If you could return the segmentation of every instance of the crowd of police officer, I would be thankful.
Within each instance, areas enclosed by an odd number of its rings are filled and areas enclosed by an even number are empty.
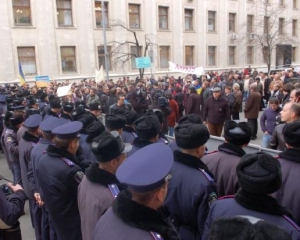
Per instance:
[[[175,141],[170,143],[163,132],[165,116],[162,110],[154,108],[139,116],[133,109],[120,107],[118,112],[106,114],[105,119],[101,116],[101,101],[90,101],[88,107],[85,101],[71,101],[48,94],[44,91],[32,92],[25,88],[19,89],[14,85],[1,89],[0,101],[3,123],[1,142],[3,151],[13,178],[13,183],[7,184],[13,193],[6,196],[0,190],[0,240],[21,239],[21,231],[18,219],[24,212],[24,204],[28,199],[32,226],[35,232],[36,239],[84,240],[95,239],[186,239],[251,239],[255,236],[263,236],[256,239],[300,239],[300,215],[299,202],[300,198],[297,187],[300,147],[300,121],[285,124],[283,135],[286,142],[287,150],[279,154],[277,159],[265,153],[246,154],[243,148],[250,142],[251,130],[249,123],[229,121],[225,122],[224,129],[225,142],[214,152],[209,152],[205,145],[211,135],[199,116],[193,114],[183,116],[175,129]]]

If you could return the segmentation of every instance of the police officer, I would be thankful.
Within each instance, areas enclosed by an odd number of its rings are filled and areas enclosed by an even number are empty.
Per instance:
[[[10,121],[11,128],[8,128],[4,136],[4,139],[7,151],[9,155],[9,158],[12,163],[13,169],[14,182],[19,184],[22,185],[21,172],[20,164],[19,159],[19,155],[18,146],[19,148],[17,137],[17,133],[18,129],[22,126],[24,120],[23,115],[19,114],[18,115],[14,115],[10,117],[9,121]]]
[[[202,124],[203,122],[201,116],[194,114],[187,114],[189,115],[185,115],[179,119],[178,124],[179,125],[185,124],[187,123],[198,124]],[[173,150],[173,153],[176,149],[177,150],[181,151],[181,149],[177,146],[176,141],[171,141],[173,142],[169,143],[169,147]]]
[[[156,239],[175,240],[180,239],[172,224],[158,211],[163,204],[168,190],[168,182],[171,177],[170,172],[173,162],[173,158],[172,151],[166,145],[157,143],[145,147],[129,157],[118,169],[116,173],[117,179],[122,183],[128,186],[129,191],[122,191],[115,200],[112,205],[100,219],[97,224],[93,236],[93,240],[100,239],[107,240],[116,239],[120,240],[135,239],[151,240]],[[116,195],[119,193],[116,190]]]
[[[50,101],[50,107],[51,108],[47,109],[46,114],[44,118],[48,118],[50,116],[56,117],[60,117],[61,111],[61,103],[59,98],[55,98]]]
[[[281,181],[282,179],[280,162],[277,159],[266,153],[258,152],[259,153],[246,154],[242,157],[236,169],[238,178],[238,182],[241,189],[233,196],[226,196],[215,202],[211,208],[208,217],[206,221],[204,233],[202,239],[208,239],[208,235],[213,221],[221,217],[227,217],[239,215],[244,216],[250,216],[271,222],[284,229],[289,233],[292,239],[300,239],[300,234],[299,227],[289,218],[292,216],[290,212],[282,206],[272,197],[269,194],[276,192],[281,186]]]
[[[169,145],[168,144],[170,143],[168,139],[165,134],[164,134],[162,130],[163,130],[163,125],[165,121],[165,116],[163,112],[159,109],[152,109],[154,110],[150,110],[148,111],[153,111],[154,115],[156,115],[161,125],[161,130],[160,128],[159,136],[157,142],[157,143],[161,143]]]
[[[138,115],[136,111],[132,110],[130,111],[126,111],[124,114],[125,119],[126,117],[126,123],[124,127],[121,135],[122,139],[125,143],[129,143],[132,144],[134,140],[137,136],[136,131],[134,127],[134,121],[138,119]]]
[[[54,144],[54,140],[55,136],[51,131],[55,128],[69,122],[69,121],[63,118],[58,118],[51,116],[45,119],[40,123],[39,128],[42,132],[42,136],[37,144],[32,148],[30,156],[30,161],[28,165],[28,180],[30,188],[32,193],[40,193],[39,205],[42,211],[42,233],[43,239],[48,239],[53,240],[57,239],[56,233],[48,216],[48,212],[46,208],[47,207],[44,203],[41,190],[38,183],[36,170],[40,159],[43,155],[47,148],[50,144]]]
[[[33,147],[39,140],[40,135],[39,130],[39,125],[42,121],[42,116],[39,114],[30,115],[25,121],[24,125],[28,130],[24,134],[22,138],[19,143],[19,158],[21,170],[21,174],[23,187],[27,197],[29,200],[30,216],[31,214],[32,225],[35,231],[36,239],[38,240],[42,240],[42,233],[41,229],[42,229],[41,225],[42,213],[39,205],[40,201],[40,194],[37,192],[32,192],[29,183],[27,173],[28,175],[28,165],[31,160],[30,159],[31,151]]]
[[[64,118],[70,121],[73,121],[73,118],[72,113],[74,109],[74,103],[70,102],[65,102],[63,105],[63,110],[60,117],[63,118]]]
[[[176,150],[174,153],[174,164],[171,171],[173,177],[170,183],[165,205],[169,211],[174,224],[177,229],[181,239],[185,240],[200,239],[204,229],[205,222],[210,206],[217,198],[215,186],[212,173],[208,169],[206,165],[201,160],[205,151],[205,144],[208,140],[210,135],[207,128],[202,124],[184,124],[182,125],[178,125],[175,129],[175,137],[177,145],[181,148],[181,151]]]
[[[86,174],[79,186],[78,193],[78,202],[81,221],[81,225],[83,240],[88,240],[92,239],[92,234],[98,220],[106,211],[111,205],[114,199],[111,191],[116,185],[121,191],[124,187],[119,182],[115,176],[116,171],[125,159],[126,157],[126,153],[130,151],[132,147],[131,144],[124,144],[117,131],[109,132],[104,132],[93,140],[90,148],[98,162],[93,164],[86,170]]]
[[[92,102],[94,103],[90,103],[89,108],[91,116],[94,118],[94,121],[99,121],[101,120],[102,122],[102,113],[101,104],[98,102]]]
[[[300,135],[300,121],[290,123],[286,124],[283,129],[283,134],[287,147],[285,151],[279,153],[279,161],[281,165],[282,175],[282,185],[280,189],[273,195],[278,201],[281,205],[289,209],[293,214],[294,218],[298,225],[300,225],[300,208],[299,204],[300,200],[300,196],[298,188],[298,184],[300,166],[300,162],[299,158],[300,154],[300,141],[299,143]]]
[[[42,92],[39,97],[40,97],[39,108],[41,112],[43,117],[46,115],[46,109],[48,105],[49,100],[48,97],[47,93],[43,92]]]
[[[29,104],[28,103],[28,108],[25,113],[25,118],[27,118],[31,115],[36,114],[40,114],[39,105],[38,101],[34,98],[30,98],[32,99],[28,100]]]
[[[247,153],[242,149],[247,146],[250,141],[251,135],[251,125],[246,122],[235,123],[237,122],[230,120],[224,123],[224,133],[225,143],[218,146],[218,150],[208,154],[203,157],[202,160],[207,166],[209,170],[213,173],[216,185],[217,191],[218,196],[231,195],[235,194],[238,189],[238,183],[236,173],[236,167],[239,162],[241,157]]]
[[[121,135],[123,131],[123,127],[125,126],[126,120],[124,116],[120,115],[111,114],[107,114],[105,117],[105,124],[107,131],[111,132],[112,131],[116,131]]]
[[[82,127],[80,131],[80,146],[84,146],[82,145],[84,144],[86,140],[88,135],[86,129],[88,126],[94,122],[94,118],[90,115],[92,114],[84,114],[80,116],[79,116],[77,120],[77,121],[81,122],[83,126]]]
[[[26,199],[26,196],[22,188],[19,184],[12,185],[12,183],[8,183],[7,185],[13,192],[12,196],[11,194],[8,199],[0,188],[0,239],[7,240],[20,240],[22,239],[20,227],[20,224],[18,220],[24,212],[24,207]]]
[[[52,133],[56,135],[54,142],[55,145],[49,145],[44,155],[40,158],[37,169],[37,178],[42,192],[42,196],[59,239],[64,240],[78,240],[82,239],[81,233],[80,220],[77,199],[78,186],[84,175],[81,166],[80,168],[81,163],[77,160],[75,155],[78,149],[80,136],[79,132],[83,126],[81,122],[73,121],[52,129]]]
[[[87,135],[86,141],[82,144],[82,148],[84,157],[89,160],[93,163],[96,163],[97,161],[96,157],[95,156],[92,152],[91,150],[91,146],[90,146],[94,138],[95,138],[101,135],[105,130],[105,128],[102,122],[94,122],[89,125],[88,125],[86,129]]]
[[[157,142],[160,130],[160,123],[158,119],[153,113],[149,112],[148,111],[145,115],[137,119],[134,123],[137,135],[133,142],[133,146],[132,150],[128,153],[128,157],[140,149],[146,146]]]

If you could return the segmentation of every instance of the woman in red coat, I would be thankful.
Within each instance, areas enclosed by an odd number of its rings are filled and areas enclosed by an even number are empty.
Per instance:
[[[171,93],[167,93],[166,96],[169,100],[169,106],[171,110],[171,113],[167,118],[169,132],[169,136],[173,136],[174,130],[175,125],[176,123],[179,119],[179,108],[177,103],[173,98],[172,94]]]

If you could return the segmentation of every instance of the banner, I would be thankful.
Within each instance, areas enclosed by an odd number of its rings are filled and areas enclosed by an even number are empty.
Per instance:
[[[68,95],[69,92],[71,88],[72,84],[68,84],[70,85],[58,87],[57,90],[57,95],[58,97],[62,97]]]
[[[103,65],[101,65],[100,69],[98,72],[96,68],[95,73],[95,79],[96,83],[100,83],[100,82],[105,80],[104,72],[103,67]]]
[[[35,77],[36,85],[38,88],[48,87],[50,82],[49,76],[37,76]]]
[[[172,62],[169,61],[169,69],[170,71],[186,73],[186,74],[190,74],[203,75],[204,73],[204,68],[201,66],[181,66]]]
[[[25,78],[22,68],[21,64],[19,62],[19,75],[20,85],[23,86],[26,82],[25,83]]]

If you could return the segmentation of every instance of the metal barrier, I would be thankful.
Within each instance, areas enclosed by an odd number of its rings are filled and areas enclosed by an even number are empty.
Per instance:
[[[266,148],[262,148],[261,146],[253,144],[249,144],[248,146],[244,148],[245,152],[247,153],[264,152],[269,154],[273,156],[277,156],[280,151],[275,150]],[[219,145],[225,142],[225,139],[221,137],[211,136],[207,143],[206,144],[207,149],[208,147],[208,152],[211,152],[217,150]],[[168,136],[166,137],[170,140],[168,141],[174,141],[175,139],[174,137]]]

